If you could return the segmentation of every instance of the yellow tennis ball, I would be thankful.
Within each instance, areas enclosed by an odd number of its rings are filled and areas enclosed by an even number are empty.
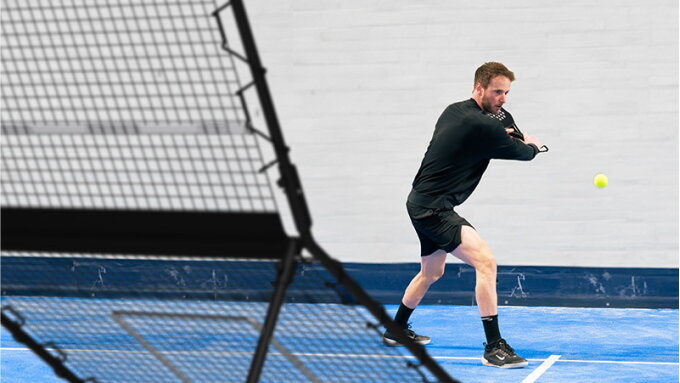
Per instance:
[[[608,183],[608,177],[604,174],[600,173],[596,175],[595,176],[593,180],[594,185],[599,188],[604,188]]]

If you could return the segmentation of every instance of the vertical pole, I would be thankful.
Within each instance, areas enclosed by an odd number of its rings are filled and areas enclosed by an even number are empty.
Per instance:
[[[261,374],[272,335],[274,331],[280,309],[285,298],[287,287],[291,280],[296,266],[295,256],[299,249],[298,238],[291,238],[287,252],[284,258],[279,263],[280,268],[275,285],[275,289],[271,299],[254,356],[251,362],[247,383],[257,383]]]
[[[303,239],[311,237],[311,218],[295,166],[291,163],[288,153],[289,149],[286,145],[274,106],[265,75],[265,70],[262,66],[253,35],[242,0],[232,0],[230,4],[234,14],[245,54],[249,65],[255,88],[257,92],[276,155],[281,175],[281,185],[285,191],[298,232]]]
[[[333,276],[391,332],[396,335],[399,340],[404,343],[407,349],[412,353],[442,382],[453,383],[457,382],[448,375],[427,353],[423,347],[411,341],[401,327],[388,317],[383,307],[375,301],[347,274],[339,263],[331,258],[315,241],[311,232],[311,218],[296,168],[291,162],[288,153],[265,76],[265,71],[261,63],[252,32],[242,0],[231,0],[229,4],[232,7],[245,53],[272,141],[282,178],[280,185],[285,191],[302,244],[306,248],[326,267]],[[248,383],[255,383],[257,380],[248,380]]]

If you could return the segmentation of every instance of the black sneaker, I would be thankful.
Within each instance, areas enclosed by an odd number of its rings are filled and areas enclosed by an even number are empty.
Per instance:
[[[485,344],[485,350],[482,362],[484,365],[502,368],[522,368],[527,366],[528,362],[526,359],[519,357],[503,338],[491,344]]]
[[[411,326],[410,322],[405,330],[409,338],[413,340],[416,344],[425,345],[431,342],[431,338],[426,336],[417,334],[411,330]],[[403,344],[397,340],[396,336],[393,335],[387,331],[385,331],[382,338],[382,343],[388,346],[394,347],[397,346],[403,346]]]

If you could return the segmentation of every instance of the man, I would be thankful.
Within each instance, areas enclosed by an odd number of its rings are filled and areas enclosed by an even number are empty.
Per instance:
[[[502,64],[489,61],[475,71],[474,87],[471,99],[453,104],[447,107],[436,123],[435,130],[407,200],[407,210],[420,241],[421,247],[421,269],[407,287],[395,319],[406,330],[409,337],[419,344],[430,343],[430,337],[417,334],[411,330],[408,319],[431,285],[444,274],[446,256],[450,253],[475,268],[476,276],[475,295],[487,341],[482,362],[486,365],[504,368],[518,368],[527,366],[527,360],[518,356],[501,336],[498,325],[496,282],[496,260],[488,246],[468,221],[454,212],[454,207],[463,203],[477,186],[491,159],[532,160],[541,149],[541,142],[535,137],[522,135],[516,127],[511,114],[502,107],[506,100],[515,75]],[[385,332],[382,342],[390,346],[401,345],[391,333]]]

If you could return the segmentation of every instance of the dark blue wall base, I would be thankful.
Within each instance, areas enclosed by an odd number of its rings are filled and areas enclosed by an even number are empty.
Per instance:
[[[105,298],[210,299],[268,301],[276,275],[275,262],[160,260],[3,256],[0,261],[2,295],[19,296],[57,296]],[[678,269],[644,268],[597,268],[530,266],[498,266],[498,290],[499,305],[643,308],[678,308]],[[405,288],[419,270],[419,263],[386,264],[344,263],[344,267],[373,298],[384,304],[399,304]],[[331,275],[320,264],[304,264],[299,267],[287,292],[287,302],[326,302],[351,301],[344,289],[337,287]],[[447,264],[444,276],[432,286],[423,300],[422,304],[441,304],[474,305],[475,272],[473,268],[459,264]]]
[[[607,267],[603,268],[536,266],[498,266],[498,289],[499,305],[591,307],[646,308],[678,308],[678,268],[621,268]],[[346,270],[377,300],[384,304],[400,304],[404,289],[419,270],[420,265],[415,263],[386,264],[345,263]],[[447,264],[444,276],[432,286],[421,303],[426,304],[445,304],[474,305],[475,272],[473,268],[466,265],[454,264]]]

